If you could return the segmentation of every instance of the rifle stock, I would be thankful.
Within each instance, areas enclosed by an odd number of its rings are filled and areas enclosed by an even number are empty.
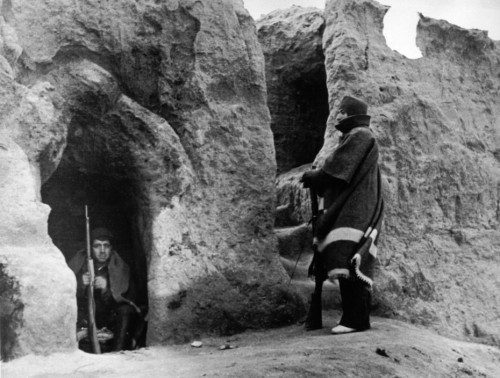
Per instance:
[[[90,230],[90,223],[88,213],[88,208],[85,204],[86,230],[86,247],[87,263],[90,281],[88,287],[88,335],[91,345],[93,353],[97,354],[101,354],[100,345],[97,336],[97,330],[95,322],[95,312],[94,289],[94,282],[95,278],[94,267],[91,251]]]
[[[315,286],[314,291],[311,297],[311,301],[308,313],[306,318],[305,325],[306,330],[322,329],[322,290],[324,278],[324,272],[321,263],[321,258],[316,244],[313,240],[312,250],[313,248],[313,260],[309,269],[309,275],[314,275],[315,279]],[[310,196],[312,217],[311,220],[313,234],[313,238],[316,234],[316,224],[319,214],[319,210],[317,194],[313,188],[309,188]]]

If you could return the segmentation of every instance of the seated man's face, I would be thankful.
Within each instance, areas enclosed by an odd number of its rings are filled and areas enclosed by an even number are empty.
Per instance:
[[[109,240],[102,240],[96,239],[93,241],[92,248],[94,257],[99,263],[103,263],[107,262],[110,256],[111,252],[111,244]]]

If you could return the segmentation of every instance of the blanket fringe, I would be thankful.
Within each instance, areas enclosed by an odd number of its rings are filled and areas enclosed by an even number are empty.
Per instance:
[[[373,280],[367,276],[362,273],[360,269],[361,259],[361,257],[359,253],[358,253],[352,258],[351,262],[355,277],[365,283],[371,288],[373,284]]]
[[[349,270],[345,269],[333,269],[328,272],[328,279],[332,281],[341,278],[345,278],[347,279],[351,277]]]

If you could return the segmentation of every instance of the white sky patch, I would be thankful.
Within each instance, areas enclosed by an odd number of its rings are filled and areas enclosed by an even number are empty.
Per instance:
[[[405,6],[391,5],[391,7],[384,17],[384,27],[383,32],[387,45],[392,49],[397,51],[407,57],[413,59],[422,57],[420,49],[416,46],[417,24],[419,20],[418,12]],[[387,1],[382,0],[384,4]]]
[[[419,18],[417,13],[421,13],[427,17],[445,20],[462,28],[487,30],[490,38],[500,41],[500,1],[494,0],[379,0],[380,3],[391,6],[384,19],[384,33],[388,46],[409,58],[418,58],[422,56],[416,45],[416,29]]]
[[[446,20],[451,23],[467,29],[474,29],[487,30],[490,38],[496,40],[500,40],[500,0],[378,0],[380,3],[391,6],[384,19],[384,33],[388,46],[409,58],[417,58],[422,56],[416,45],[416,27],[418,20],[418,12],[429,18]],[[288,8],[294,5],[324,9],[325,0],[243,0],[246,7],[254,19],[258,19],[263,15],[267,14],[274,10]]]

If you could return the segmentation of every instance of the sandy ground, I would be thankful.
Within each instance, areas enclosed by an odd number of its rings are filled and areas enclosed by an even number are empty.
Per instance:
[[[27,377],[47,378],[66,377],[82,378],[87,377],[218,377],[416,377],[500,377],[500,349],[488,346],[449,339],[424,329],[393,320],[374,318],[371,331],[346,335],[330,335],[330,329],[335,323],[337,316],[336,312],[330,311],[324,317],[325,329],[307,332],[300,326],[295,325],[273,330],[248,332],[227,338],[209,338],[201,340],[203,344],[199,349],[188,344],[164,347],[151,347],[133,351],[100,355],[87,354],[80,351],[43,356],[29,356],[2,364],[2,378]],[[222,350],[220,346],[228,344],[235,348]]]

